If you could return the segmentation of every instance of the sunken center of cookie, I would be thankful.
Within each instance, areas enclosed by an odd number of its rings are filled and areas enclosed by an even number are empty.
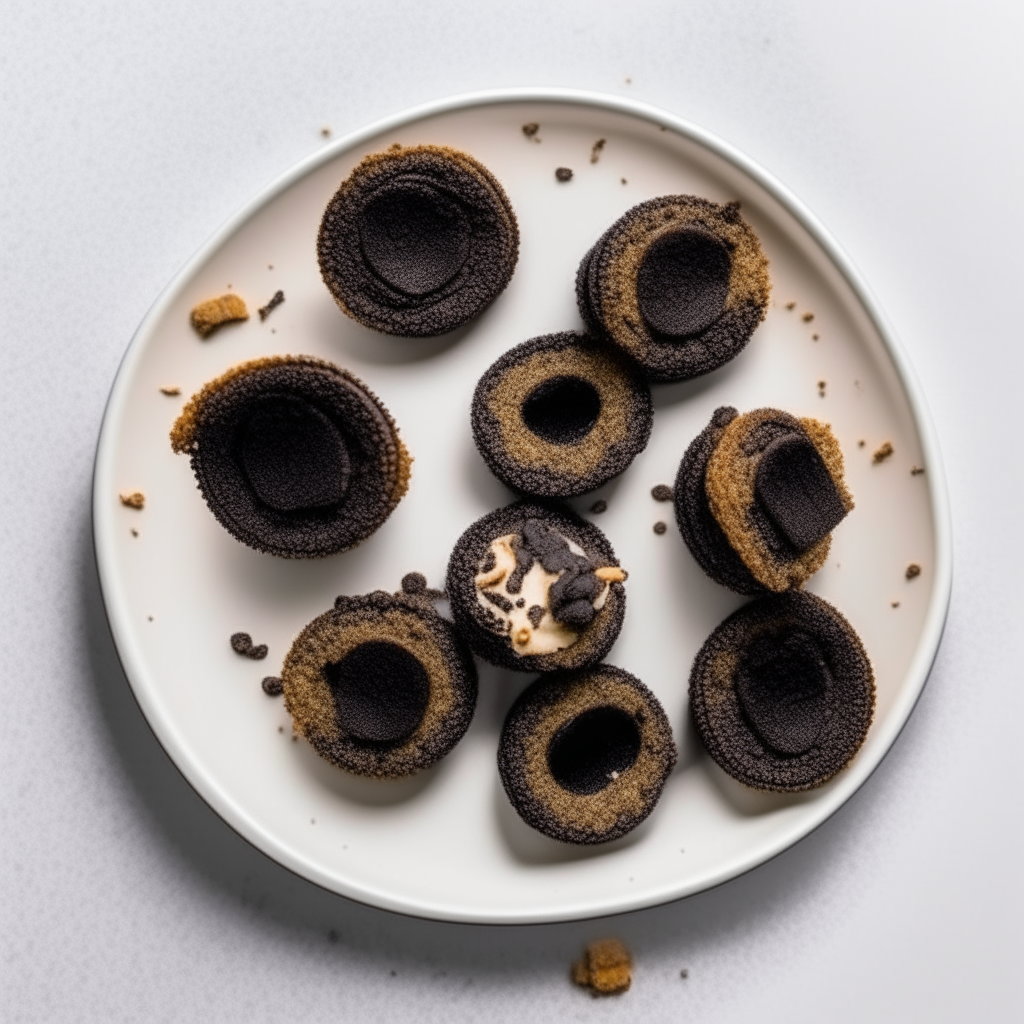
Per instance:
[[[323,672],[332,692],[341,727],[352,738],[367,742],[396,743],[408,738],[422,722],[429,702],[430,685],[427,671],[416,657],[399,644],[388,641],[367,641],[355,647],[339,661],[326,665]]]
[[[341,501],[347,491],[351,472],[350,457],[343,438],[334,423],[314,406],[294,396],[276,395],[260,399],[247,417],[240,432],[239,455],[245,475],[259,500],[279,513],[333,506]]]
[[[724,243],[708,233],[693,229],[684,229],[661,236],[646,249],[637,276],[637,299],[640,312],[648,327],[659,334],[671,337],[686,337],[700,332],[716,321],[722,313],[728,295],[731,269],[731,257]]]
[[[367,263],[380,278],[399,291],[410,296],[423,296],[444,286],[458,274],[468,258],[471,245],[470,223],[460,204],[447,194],[425,182],[412,177],[405,177],[378,190],[360,212],[359,231],[362,250]]]
[[[528,429],[544,440],[557,444],[571,444],[585,437],[593,428],[601,413],[601,398],[599,392],[589,381],[575,375],[558,375],[543,381],[529,393],[522,405],[522,418]]]
[[[762,644],[745,659],[736,676],[736,695],[742,713],[758,738],[775,753],[784,756],[797,756],[811,749],[819,739],[827,719],[827,700],[831,676],[818,645],[810,635],[801,630]]]
[[[619,708],[611,706],[598,706],[583,712],[561,726],[552,738],[547,753],[548,766],[555,781],[565,790],[582,795],[598,793],[636,762],[641,748],[640,732],[634,717]]]

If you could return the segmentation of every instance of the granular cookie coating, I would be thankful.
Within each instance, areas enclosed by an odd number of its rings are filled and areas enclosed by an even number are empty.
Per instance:
[[[602,531],[567,508],[522,500],[484,516],[463,532],[453,551],[447,572],[447,590],[455,623],[473,651],[489,662],[517,671],[540,672],[578,668],[598,662],[610,649],[620,632],[624,614],[626,576]]]
[[[677,474],[674,499],[677,522],[690,551],[710,577],[740,593],[755,595],[799,587],[826,562],[831,532],[854,506],[844,482],[842,452],[828,425],[810,418],[799,418],[778,409],[759,409],[740,416],[732,406],[716,409],[709,424],[688,447]]]
[[[202,495],[216,518],[235,538],[260,551],[284,557],[320,557],[349,549],[373,533],[388,517],[408,488],[411,460],[386,409],[360,380],[333,364],[307,356],[279,356],[245,362],[205,385],[187,404],[170,432],[173,451],[188,454]]]
[[[791,592],[757,599],[731,615],[709,637],[695,659],[690,678],[690,708],[696,728],[709,754],[726,772],[744,784],[757,789],[794,793],[821,785],[847,766],[863,742],[873,718],[875,696],[873,670],[858,636],[838,610],[820,598],[805,592]]]
[[[649,200],[628,210],[585,255],[577,272],[576,293],[580,313],[591,332],[608,340],[630,355],[653,382],[686,380],[715,370],[740,352],[766,314],[770,293],[768,263],[755,233],[739,214],[739,203],[718,204],[695,196],[671,195]]]
[[[287,711],[292,715],[295,732],[308,740],[320,756],[348,772],[376,778],[394,778],[412,774],[440,760],[458,743],[471,722],[477,698],[477,675],[471,654],[452,626],[423,597],[377,591],[361,597],[338,597],[334,608],[304,627],[286,656],[281,677]]]
[[[508,351],[487,370],[477,385],[471,409],[472,430],[477,447],[493,473],[514,491],[540,497],[571,497],[594,489],[625,470],[647,444],[654,420],[650,389],[643,377],[613,350],[573,331],[534,338]]]
[[[341,309],[349,316],[381,333],[410,337],[434,336],[452,331],[480,313],[508,285],[517,261],[519,240],[517,220],[503,188],[484,166],[463,152],[440,146],[395,147],[366,157],[344,181],[327,206],[320,227],[317,246],[321,276]]]
[[[652,811],[678,758],[670,726],[660,702],[640,680],[623,670],[602,664],[581,671],[552,673],[535,682],[517,700],[507,715],[499,744],[498,767],[505,791],[518,814],[527,824],[554,839],[573,844],[597,844],[617,838],[637,827]]]

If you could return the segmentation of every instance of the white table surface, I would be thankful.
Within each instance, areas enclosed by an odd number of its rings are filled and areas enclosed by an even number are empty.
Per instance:
[[[1019,418],[1024,343],[1021,319],[1023,8],[998,3],[652,0],[533,0],[516,4],[459,0],[261,4],[189,0],[130,5],[101,0],[92,4],[4,4],[0,34],[0,546],[0,688],[0,1019],[7,1021],[627,1021],[1013,1021],[1024,1015],[1019,964],[1024,951],[1020,769],[1024,675]],[[946,634],[924,696],[893,750],[857,796],[820,830],[771,863],[714,891],[671,905],[606,921],[507,929],[433,924],[375,911],[327,894],[274,865],[224,826],[178,775],[138,712],[108,637],[93,562],[88,505],[92,455],[107,392],[129,337],[159,290],[208,235],[256,190],[319,145],[324,124],[336,135],[425,100],[479,88],[559,84],[636,97],[690,118],[747,152],[794,190],[847,248],[895,325],[923,383],[944,451],[953,507],[956,581]],[[637,958],[632,991],[597,1001],[569,985],[566,969],[585,941],[611,933],[625,939]]]

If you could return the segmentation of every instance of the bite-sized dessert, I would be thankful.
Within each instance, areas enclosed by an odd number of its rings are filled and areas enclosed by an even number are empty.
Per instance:
[[[768,263],[755,233],[740,215],[738,201],[721,205],[695,196],[671,195],[648,200],[632,208],[612,225],[584,257],[577,272],[576,291],[579,310],[590,331],[613,342],[637,361],[651,381],[675,381],[689,379],[715,370],[740,352],[766,314],[770,293]]]
[[[825,563],[829,550],[831,532],[854,506],[844,482],[842,452],[829,426],[809,417],[798,418],[779,409],[763,408],[741,415],[732,407],[720,407],[683,456],[675,482],[674,506],[681,533],[695,559],[712,579],[742,594],[755,595],[798,588]]]
[[[598,662],[609,651],[621,628],[625,606],[624,573],[604,533],[569,510],[521,500],[482,517],[465,531],[454,548],[448,568],[447,589],[455,622],[473,650],[487,661],[516,671],[539,672],[578,668]]]
[[[875,698],[874,674],[859,637],[838,610],[820,598],[804,591],[759,597],[730,616],[709,637],[695,659],[690,678],[690,705],[695,727],[710,755],[726,772],[744,784],[757,789],[790,792],[810,789],[826,782],[848,765],[863,743],[873,717]]]
[[[225,323],[248,320],[249,316],[245,302],[237,294],[228,293],[199,303],[191,310],[190,320],[195,330],[205,339]]]
[[[519,239],[516,217],[501,185],[485,167],[465,153],[446,147],[427,145],[404,147],[396,144],[386,151],[367,156],[344,181],[327,206],[318,235],[318,256],[322,278],[342,311],[372,329],[397,336],[434,336],[452,331],[480,313],[507,286],[517,262]]]
[[[601,843],[620,837],[638,826],[651,812],[678,757],[668,720],[659,701],[642,682],[624,670],[601,664],[585,670],[554,673],[535,682],[517,699],[507,716],[500,739],[498,765],[503,786],[517,813],[532,827],[554,839],[577,844]]]
[[[338,597],[334,608],[310,622],[297,637],[284,661],[282,680],[286,707],[292,717],[295,731],[309,741],[318,754],[338,767],[355,774],[378,778],[394,778],[408,775],[434,764],[458,743],[471,722],[477,698],[477,673],[470,653],[450,623],[441,617],[423,595],[377,591],[364,596]]]
[[[570,497],[594,489],[625,470],[647,444],[654,421],[650,390],[642,376],[611,349],[595,345],[591,339],[571,331],[532,339],[508,351],[489,368],[478,383],[470,412],[475,443],[491,470],[505,484],[520,493],[543,497]]]
[[[189,400],[170,432],[173,451],[188,454],[203,498],[219,522],[237,539],[259,551],[286,557],[321,557],[354,547],[381,526],[407,491],[411,461],[388,412],[372,392],[352,374],[328,362],[305,356],[279,356],[254,360],[235,367],[207,384]]]

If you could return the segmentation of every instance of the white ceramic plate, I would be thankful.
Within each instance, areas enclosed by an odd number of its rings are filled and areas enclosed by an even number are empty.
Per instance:
[[[464,97],[418,109],[334,142],[271,186],[216,235],[179,274],[138,328],[114,383],[100,438],[94,478],[94,530],[103,594],[116,644],[135,695],[158,738],[190,783],[231,826],[280,864],[337,893],[388,909],[440,919],[504,923],[567,920],[645,907],[706,889],[769,859],[815,828],[857,789],[892,744],[920,693],[939,641],[952,577],[949,522],[939,454],[918,387],[898,346],[848,261],[803,207],[765,172],[709,134],[666,113],[622,100],[564,91],[531,90]],[[580,326],[572,287],[578,261],[599,234],[631,205],[665,193],[692,193],[721,202],[739,198],[771,261],[774,303],[746,351],[725,367],[699,381],[656,387],[652,442],[624,475],[574,506],[583,511],[600,496],[610,505],[598,521],[630,573],[626,625],[608,660],[643,678],[665,705],[680,747],[680,762],[651,818],[629,836],[600,848],[571,848],[534,833],[512,812],[499,783],[494,754],[504,713],[529,679],[482,665],[478,711],[467,736],[443,763],[409,780],[380,783],[348,776],[293,739],[282,701],[262,694],[260,678],[277,672],[295,633],[341,594],[397,589],[403,573],[421,570],[438,587],[455,540],[469,523],[512,497],[488,472],[472,444],[468,411],[475,382],[500,353],[529,337]],[[742,600],[704,577],[678,535],[670,505],[651,500],[652,485],[672,482],[683,450],[721,403],[745,410],[767,404],[830,421],[843,447],[856,509],[835,532],[830,560],[808,587],[838,606],[860,634],[876,670],[879,704],[867,741],[851,766],[829,785],[800,796],[766,795],[743,789],[708,760],[690,724],[686,696],[689,667],[702,641]],[[214,522],[195,486],[187,458],[172,455],[167,432],[188,395],[238,361],[274,353],[308,353],[338,362],[367,382],[391,410],[416,461],[409,493],[380,531],[354,551],[310,563],[263,556],[236,542]],[[510,286],[478,320],[441,339],[405,340],[376,335],[342,315],[318,277],[315,236],[327,199],[364,155],[394,144],[441,143],[471,152],[503,182],[520,221],[522,254]],[[264,323],[256,317],[201,341],[188,325],[191,306],[230,287],[245,298],[253,314],[280,287],[287,299]],[[266,662],[252,662],[232,653],[227,638],[240,629],[271,648]],[[143,491],[144,511],[122,507],[119,491]],[[886,440],[896,453],[876,466],[871,454]],[[539,122],[538,142],[525,138],[521,125]],[[559,165],[575,170],[571,183],[555,181]],[[592,144],[607,139],[598,163],[590,163]],[[911,561],[923,567],[918,579],[904,578]],[[182,388],[180,399],[160,394],[166,384]],[[670,524],[662,537],[651,530],[659,518]]]

